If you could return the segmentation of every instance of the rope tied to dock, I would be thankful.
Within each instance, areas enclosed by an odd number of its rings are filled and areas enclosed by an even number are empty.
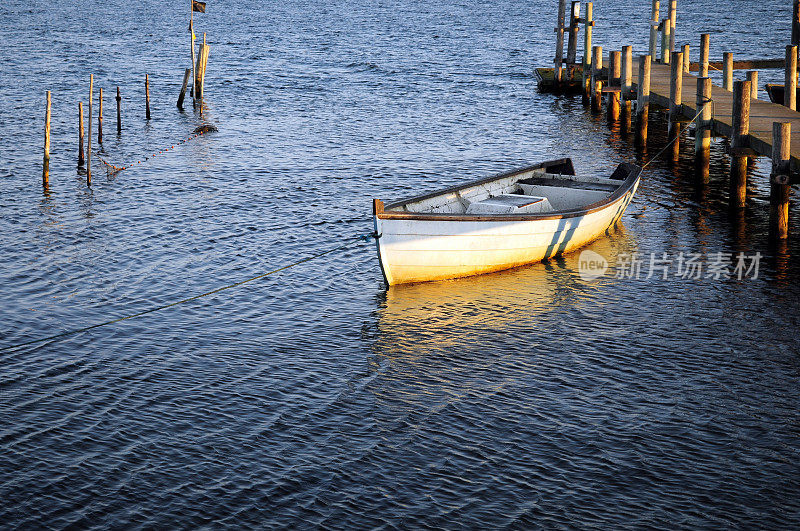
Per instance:
[[[367,242],[371,239],[378,239],[383,235],[374,233],[362,234],[348,239],[344,244],[296,261],[289,264],[255,276],[203,293],[120,317],[77,329],[70,330],[65,332],[4,347],[0,347],[0,353],[40,343],[56,340],[120,322],[142,316],[202,298],[252,282],[298,266],[334,252],[345,249],[356,243]]]
[[[655,155],[648,160],[648,162],[643,165],[642,168],[643,169],[647,168],[651,163],[665,152],[674,142],[678,141],[683,134],[688,130],[688,126],[678,135],[673,138]],[[688,123],[696,122],[697,119],[702,113],[708,105],[712,105],[712,117],[713,115],[713,104],[714,100],[709,98],[700,108],[696,114]]]
[[[112,175],[147,161],[158,155],[164,154],[189,141],[201,136],[206,133],[219,131],[216,127],[210,124],[204,124],[204,125],[197,127],[190,136],[168,147],[162,149],[133,163],[123,166],[118,166],[111,164],[105,160],[98,154],[98,158],[100,161],[106,168],[108,174]]]

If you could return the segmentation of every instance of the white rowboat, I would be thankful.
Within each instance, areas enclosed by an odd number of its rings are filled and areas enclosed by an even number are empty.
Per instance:
[[[373,202],[374,218],[380,264],[387,284],[391,285],[448,279],[498,271],[541,261],[579,248],[607,233],[620,219],[638,187],[641,171],[639,166],[623,163],[608,177],[576,176],[571,159],[559,159],[508,172],[447,189],[387,204],[377,199]]]

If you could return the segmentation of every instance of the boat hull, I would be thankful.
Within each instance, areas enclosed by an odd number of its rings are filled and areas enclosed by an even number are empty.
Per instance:
[[[639,183],[638,174],[634,183],[621,195],[601,207],[583,212],[564,213],[559,215],[504,220],[499,216],[471,220],[457,219],[418,219],[385,217],[378,214],[374,216],[379,258],[386,282],[391,285],[450,279],[503,270],[541,261],[582,247],[607,233],[618,221],[631,201]]]

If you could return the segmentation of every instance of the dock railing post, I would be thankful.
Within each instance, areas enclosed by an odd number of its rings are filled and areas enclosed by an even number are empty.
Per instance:
[[[728,91],[733,91],[733,60],[731,52],[723,52],[723,88]]]
[[[589,105],[591,98],[591,87],[590,83],[592,76],[591,70],[592,66],[592,34],[594,22],[593,21],[593,3],[589,1],[586,5],[585,22],[584,20],[585,35],[583,65],[583,76],[582,80],[583,86],[583,93],[582,100],[584,105]]]
[[[660,0],[652,0],[650,27],[649,50],[649,54],[651,58],[657,57],[658,37],[659,28],[660,24],[659,20],[660,16]]]
[[[667,18],[662,21],[662,31],[661,54],[661,64],[669,64],[670,58],[669,43],[671,31],[671,23],[669,18]]]
[[[571,2],[570,21],[567,52],[567,62],[569,66],[570,79],[573,66],[576,62],[577,50],[577,44],[579,29],[581,0],[575,0]]]
[[[791,122],[773,122],[772,151],[772,172],[770,180],[770,237],[774,239],[784,239],[788,237],[788,211],[790,191],[790,181],[789,176],[790,156]]]
[[[675,49],[675,38],[677,18],[677,0],[670,0],[669,9],[670,30],[669,43],[669,51],[674,53]]]
[[[701,35],[700,46],[699,69],[698,77],[702,78],[704,77],[708,77],[709,61],[710,35],[711,34],[705,33]]]
[[[732,122],[731,151],[730,186],[730,195],[729,200],[731,208],[744,208],[746,199],[746,185],[747,157],[744,152],[748,145],[750,102],[750,94],[751,90],[749,81],[738,81],[734,82],[733,99]]]
[[[609,55],[608,86],[609,92],[608,91],[607,117],[610,122],[615,122],[619,120],[620,116],[620,94],[621,62],[621,51],[611,51]]]
[[[683,72],[688,74],[690,71],[690,44],[685,44],[682,49],[683,57]]]
[[[592,77],[591,82],[593,94],[592,95],[592,111],[596,112],[600,112],[602,107],[601,97],[602,91],[602,82],[600,78],[603,65],[603,61],[602,46],[593,46],[592,73]]]
[[[797,69],[797,51],[798,47],[794,45],[786,45],[785,65],[784,100],[784,105],[792,110],[796,110]]]
[[[637,119],[637,127],[636,144],[642,148],[646,147],[647,141],[649,110],[651,55],[640,55],[639,62],[637,105],[636,111]]]
[[[751,91],[751,98],[757,101],[758,97],[758,71],[752,70],[753,71],[748,71],[746,77],[747,81],[750,81]]]
[[[708,77],[702,77],[697,79],[697,84],[696,107],[699,113],[696,124],[695,145],[696,166],[703,172],[704,180],[707,179],[710,159],[710,147],[711,129],[712,109],[711,105],[712,85],[712,80]]]

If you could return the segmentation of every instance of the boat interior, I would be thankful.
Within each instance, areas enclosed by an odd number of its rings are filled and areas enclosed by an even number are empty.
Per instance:
[[[608,178],[589,176],[576,176],[569,159],[560,165],[537,167],[501,175],[494,179],[480,181],[401,202],[387,205],[386,211],[434,214],[455,214],[478,215],[545,213],[581,209],[607,198],[621,186],[628,174],[621,166]]]

